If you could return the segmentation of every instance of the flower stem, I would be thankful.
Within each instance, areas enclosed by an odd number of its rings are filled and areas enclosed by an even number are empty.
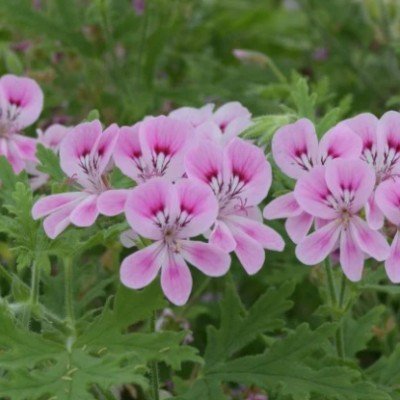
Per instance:
[[[158,400],[160,399],[159,394],[159,376],[158,365],[157,361],[152,361],[151,364],[151,377],[152,399],[154,400]],[[156,312],[154,311],[151,317],[150,324],[151,333],[152,332],[156,332]]]
[[[331,264],[330,266],[327,259],[324,263],[327,278],[328,286],[328,290],[330,297],[331,306],[335,308],[342,308],[343,304],[345,288],[345,277],[342,281],[340,296],[339,300],[337,293],[333,274]],[[345,358],[343,329],[340,325],[337,331],[335,340],[337,353],[340,358],[343,359]],[[337,319],[334,315],[332,319]]]
[[[73,267],[71,258],[67,258],[64,263],[65,271],[64,270],[65,275],[64,279],[65,285],[65,304],[66,318],[71,327],[74,323],[75,319],[73,299]]]
[[[39,295],[40,273],[40,267],[36,261],[34,261],[32,267],[30,294],[28,305],[23,315],[23,325],[29,328],[29,324],[31,317],[31,311],[36,308],[39,302]]]

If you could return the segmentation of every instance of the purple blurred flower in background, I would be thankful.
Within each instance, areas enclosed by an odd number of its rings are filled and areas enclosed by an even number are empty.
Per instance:
[[[132,0],[132,5],[135,11],[136,15],[140,16],[144,14],[146,6],[145,0]]]

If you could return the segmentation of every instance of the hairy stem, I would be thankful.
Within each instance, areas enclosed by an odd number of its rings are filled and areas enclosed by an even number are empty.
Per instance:
[[[32,309],[36,309],[39,302],[39,295],[40,273],[40,267],[35,260],[32,266],[31,284],[30,289],[30,294],[28,306],[25,310],[23,316],[23,325],[29,328],[29,321],[30,323]]]
[[[152,399],[155,400],[159,400],[159,378],[158,365],[157,361],[152,361],[151,366],[151,379]],[[150,326],[151,332],[155,332],[156,330],[156,312],[154,311],[151,318],[150,322]]]
[[[65,289],[65,303],[66,319],[70,325],[73,325],[75,320],[74,308],[73,299],[73,267],[71,258],[67,258],[64,263],[65,271],[64,270],[65,276],[64,275]]]

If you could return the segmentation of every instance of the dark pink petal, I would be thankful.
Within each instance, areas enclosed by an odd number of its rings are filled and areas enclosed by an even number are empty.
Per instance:
[[[291,217],[286,220],[285,224],[285,228],[290,238],[293,242],[297,244],[301,242],[306,236],[310,230],[315,217],[305,212],[303,212],[297,216]]]
[[[37,219],[50,214],[60,209],[66,205],[71,203],[76,204],[77,201],[85,197],[85,194],[78,192],[70,192],[68,193],[63,193],[51,195],[40,199],[35,203],[32,209],[32,218]]]
[[[338,240],[341,229],[341,225],[337,221],[333,221],[308,236],[297,245],[296,250],[296,256],[301,262],[307,265],[314,265],[323,261],[333,250]]]
[[[393,240],[391,245],[391,249],[389,257],[385,262],[385,269],[388,276],[391,282],[396,283],[400,283],[400,243],[399,232],[397,232]]]
[[[347,125],[342,123],[337,125],[329,130],[322,138],[319,145],[319,152],[318,159],[321,164],[324,164],[330,160],[337,158],[355,159],[360,157],[362,150],[362,139],[350,129]]]
[[[388,257],[390,252],[390,248],[386,240],[382,234],[370,228],[365,221],[355,215],[351,220],[350,227],[352,235],[360,248],[366,253],[372,257],[379,261],[383,261]]]
[[[122,283],[126,286],[135,289],[139,289],[144,287],[151,283],[156,277],[163,263],[165,263],[166,257],[166,250],[161,242],[156,242],[149,246],[132,254],[124,259],[121,265],[120,272],[120,278]]]
[[[25,77],[19,77],[12,75],[3,75],[0,80],[0,107],[2,111],[2,118],[10,118],[16,125],[17,129],[21,129],[27,127],[37,120],[43,108],[43,93],[36,81]]]
[[[76,204],[67,204],[66,206],[62,207],[53,213],[46,217],[43,223],[43,226],[47,236],[53,239],[66,229],[71,222],[70,219],[70,215]]]
[[[190,295],[192,287],[192,278],[188,267],[182,256],[178,254],[174,254],[170,253],[167,261],[165,265],[163,265],[161,272],[161,285],[164,293],[169,300],[174,304],[180,306],[186,303]]]
[[[124,212],[127,198],[131,190],[121,189],[117,189],[115,190],[109,190],[103,193],[98,197],[97,206],[100,213],[107,216],[114,216]]]
[[[318,141],[314,126],[308,119],[301,119],[295,123],[287,125],[279,129],[275,134],[272,140],[272,151],[274,159],[279,168],[287,175],[292,178],[297,179],[302,176],[305,172],[310,170],[316,163],[318,151]]]
[[[239,138],[235,138],[229,143],[225,149],[225,160],[226,170],[234,182],[239,181],[238,186],[244,185],[239,194],[242,199],[246,199],[247,205],[257,205],[265,198],[268,193],[272,180],[272,174],[270,165],[265,156],[264,152],[258,147]]]
[[[396,225],[400,225],[400,180],[398,179],[394,180],[390,179],[385,181],[378,186],[376,190],[375,196],[375,200],[380,209],[389,221]]]
[[[281,218],[285,218],[297,216],[301,214],[302,210],[296,200],[293,191],[284,195],[278,197],[270,202],[264,209],[263,214],[265,218],[271,220]]]
[[[352,235],[351,230],[347,229],[343,229],[341,233],[340,242],[340,264],[343,271],[349,280],[355,282],[361,280],[364,264],[364,255],[357,243]]]
[[[171,221],[176,218],[178,205],[177,203],[176,192],[173,185],[163,178],[155,178],[140,185],[131,190],[126,201],[125,208],[125,212],[127,220],[131,227],[142,236],[155,240],[160,240],[162,237],[162,232],[160,228],[160,223],[164,223],[167,217]]]
[[[236,243],[230,230],[225,223],[221,221],[217,221],[214,228],[211,233],[209,239],[209,243],[210,243],[229,253],[235,249]]]
[[[379,156],[378,165],[381,168],[388,169],[392,168],[395,164],[399,164],[400,157],[400,137],[398,128],[400,123],[400,113],[395,111],[388,111],[379,119],[377,127],[377,136],[378,158]]]
[[[297,181],[294,192],[295,198],[302,209],[306,212],[314,216],[324,219],[333,219],[337,217],[337,213],[329,200],[332,196],[327,184],[325,177],[326,173],[326,166],[316,166],[309,172],[305,174]]]
[[[71,223],[77,226],[82,227],[87,227],[93,225],[99,215],[99,211],[97,207],[97,201],[98,195],[89,195],[75,207],[70,216]]]
[[[330,162],[326,167],[326,182],[329,189],[335,198],[339,201],[339,205],[345,207],[354,213],[359,211],[367,202],[373,191],[375,183],[375,173],[371,166],[361,160],[335,159]]]
[[[180,252],[185,260],[197,268],[205,274],[209,276],[216,277],[224,275],[229,270],[231,259],[230,255],[213,244],[196,241],[189,241],[185,240],[180,242],[181,248]]]
[[[384,215],[378,205],[375,198],[375,192],[373,192],[365,206],[366,219],[368,224],[372,229],[377,230],[381,229],[383,227],[384,223]],[[400,218],[399,221],[400,223]]]
[[[255,240],[250,237],[241,230],[236,230],[232,232],[237,245],[235,251],[238,258],[246,272],[250,275],[257,273],[262,267],[264,263],[265,257],[265,252],[262,246]]]
[[[178,218],[177,221],[180,227],[178,234],[179,238],[187,238],[199,235],[207,231],[216,220],[218,213],[218,203],[212,191],[208,186],[201,182],[195,181],[188,179],[183,179],[175,184],[177,195]]]

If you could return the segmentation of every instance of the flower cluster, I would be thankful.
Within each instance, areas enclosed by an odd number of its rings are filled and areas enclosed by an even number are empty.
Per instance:
[[[390,225],[400,227],[400,113],[388,112],[379,120],[371,114],[363,114],[341,122],[324,134],[320,140],[311,121],[303,119],[280,128],[273,137],[271,145],[273,159],[282,172],[295,181],[294,190],[275,199],[266,206],[262,214],[259,207],[267,196],[272,182],[271,167],[262,149],[238,136],[252,124],[250,112],[238,102],[228,103],[216,109],[212,103],[199,108],[184,107],[173,111],[167,116],[147,117],[132,126],[120,126],[113,124],[105,129],[99,121],[85,122],[70,128],[59,125],[50,126],[44,131],[38,130],[38,138],[23,137],[22,130],[38,119],[43,103],[43,95],[38,85],[31,79],[5,75],[0,80],[0,154],[6,157],[17,174],[24,169],[30,174],[32,187],[39,188],[49,177],[38,170],[37,145],[41,144],[59,154],[61,167],[74,190],[64,193],[52,194],[37,201],[32,210],[33,219],[44,218],[44,229],[49,238],[55,238],[70,225],[85,227],[92,226],[100,214],[110,217],[123,213],[131,229],[121,234],[121,242],[131,247],[139,236],[146,239],[148,246],[135,251],[123,260],[120,271],[121,280],[126,286],[136,289],[145,287],[160,274],[162,289],[169,300],[178,305],[186,304],[193,286],[188,263],[211,277],[223,276],[231,266],[231,253],[234,253],[248,274],[256,274],[265,262],[265,250],[283,251],[284,242],[279,234],[263,223],[263,217],[268,220],[284,218],[288,235],[296,244],[296,256],[303,264],[316,265],[331,256],[336,256],[346,276],[353,281],[361,279],[365,259],[372,257],[378,261],[384,261],[388,277],[394,282],[400,282],[400,235],[396,233],[389,247]],[[113,188],[109,177],[114,167],[131,180],[129,187]]]

